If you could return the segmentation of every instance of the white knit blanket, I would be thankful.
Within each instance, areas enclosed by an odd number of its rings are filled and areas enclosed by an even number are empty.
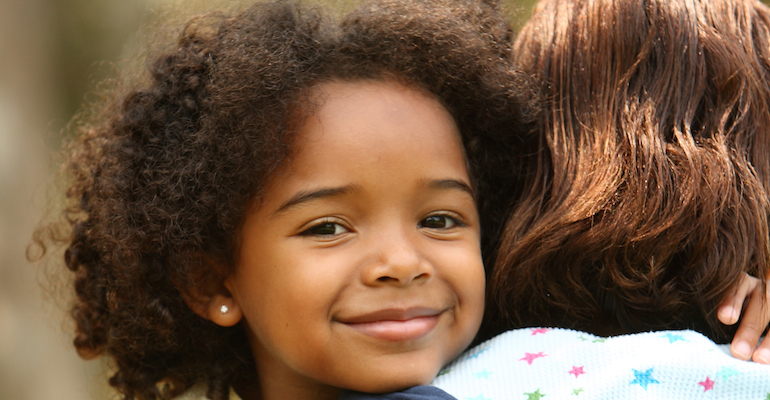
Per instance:
[[[460,400],[588,400],[664,399],[668,400],[705,399],[770,400],[770,366],[738,360],[730,356],[728,345],[718,345],[695,331],[663,331],[604,338],[577,331],[558,329],[529,328],[510,331],[472,348],[451,364],[434,380],[433,385],[440,387]]]

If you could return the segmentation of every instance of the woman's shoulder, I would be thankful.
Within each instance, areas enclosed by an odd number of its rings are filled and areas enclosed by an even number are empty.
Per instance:
[[[199,383],[192,386],[180,396],[174,400],[210,400],[206,395],[208,390],[208,386],[204,383]],[[229,395],[228,400],[242,400],[231,387]]]
[[[701,334],[693,331],[659,331],[609,337],[602,337],[567,329],[529,328],[507,332],[467,351],[442,371],[433,384],[459,399],[509,399],[512,393],[531,398],[572,398],[577,395],[584,400],[599,400],[609,398],[637,399],[660,398],[683,400],[700,399],[706,394],[714,398],[766,399],[770,392],[770,366],[738,360],[729,355],[729,346],[717,344]]]

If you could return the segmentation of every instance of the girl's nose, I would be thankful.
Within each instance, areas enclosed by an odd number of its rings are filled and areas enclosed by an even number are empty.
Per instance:
[[[370,262],[363,268],[362,277],[364,283],[373,286],[385,285],[406,286],[413,283],[429,279],[434,273],[433,267],[429,261],[422,256],[417,246],[418,237],[411,238],[404,234],[399,235],[390,235],[377,240],[373,245],[375,250],[374,257],[370,258]]]

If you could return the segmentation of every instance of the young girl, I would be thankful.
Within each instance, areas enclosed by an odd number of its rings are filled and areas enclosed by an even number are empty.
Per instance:
[[[336,399],[342,389],[369,392],[387,392],[427,383],[472,341],[483,315],[484,281],[476,206],[476,155],[473,144],[496,138],[517,119],[518,106],[508,96],[514,82],[502,62],[510,29],[489,5],[477,1],[425,2],[386,1],[361,7],[338,24],[317,9],[287,2],[258,4],[236,15],[210,15],[190,20],[173,48],[153,58],[147,79],[114,94],[114,100],[95,120],[78,126],[67,165],[70,206],[65,214],[72,233],[67,239],[66,264],[75,275],[77,301],[71,312],[77,324],[76,348],[84,358],[108,354],[116,364],[110,383],[128,399],[174,398],[199,382],[210,399],[228,399],[232,388],[241,399]]]
[[[546,150],[536,154],[528,191],[499,193],[514,204],[502,237],[491,283],[493,319],[505,324],[569,327],[605,335],[668,328],[691,328],[722,341],[731,337],[722,324],[736,324],[746,298],[743,320],[732,344],[734,356],[770,364],[770,340],[755,348],[770,319],[765,280],[770,270],[770,241],[768,232],[770,164],[770,9],[756,0],[676,1],[638,0],[543,0],[514,44],[513,67],[533,76],[542,97],[536,132]]]

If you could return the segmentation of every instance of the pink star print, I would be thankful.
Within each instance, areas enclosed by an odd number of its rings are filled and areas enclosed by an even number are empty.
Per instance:
[[[530,366],[534,360],[538,358],[541,358],[546,356],[547,355],[542,353],[544,352],[540,352],[536,353],[525,353],[525,357],[521,358],[520,361],[522,360],[527,361],[527,362]]]
[[[576,367],[578,366],[573,366],[572,370],[568,372],[571,374],[574,374],[576,378],[580,375],[585,374],[584,370],[584,366]]]
[[[710,390],[712,390],[715,382],[708,377],[705,377],[707,378],[703,381],[698,383],[700,385],[704,387],[704,392]]]
[[[531,333],[532,336],[539,334],[544,334],[550,329],[544,328],[536,328],[538,329],[533,329]]]

